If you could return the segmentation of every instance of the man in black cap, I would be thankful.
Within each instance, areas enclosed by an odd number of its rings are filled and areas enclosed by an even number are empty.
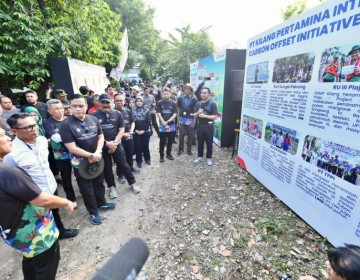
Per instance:
[[[116,163],[117,167],[121,170],[132,189],[134,193],[139,193],[140,189],[135,185],[136,181],[129,165],[126,163],[125,152],[121,144],[121,141],[124,134],[124,123],[122,115],[119,111],[111,109],[111,98],[106,94],[100,94],[99,101],[100,108],[92,114],[94,116],[98,118],[103,132],[105,140],[102,153],[105,164],[104,173],[106,182],[110,191],[109,192],[109,198],[117,198],[116,187],[112,166],[112,160]]]
[[[101,127],[97,118],[86,114],[86,110],[88,109],[85,98],[79,94],[75,94],[70,101],[70,106],[72,115],[62,122],[59,128],[59,133],[64,144],[71,154],[71,162],[74,168],[74,173],[81,193],[83,197],[84,203],[89,213],[89,220],[95,225],[101,224],[104,218],[99,215],[99,210],[110,210],[115,209],[115,203],[106,203],[105,195],[104,176],[103,172],[98,176],[92,179],[83,178],[80,174],[78,169],[81,160],[87,160],[91,163],[96,162],[100,162],[102,159],[102,150],[104,143],[104,136]]]

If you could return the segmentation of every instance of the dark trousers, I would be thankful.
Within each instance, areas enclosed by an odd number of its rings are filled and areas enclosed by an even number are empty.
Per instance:
[[[50,168],[52,172],[55,177],[59,175],[59,171],[56,165],[56,164],[53,152],[51,147],[50,145],[48,149],[49,151],[48,159]]]
[[[172,146],[175,136],[175,131],[173,132],[161,132],[159,133],[160,141],[160,155],[163,156],[164,156],[165,145],[166,143],[166,154],[171,156]]]
[[[155,114],[151,114],[152,124],[152,125],[154,128],[157,134],[159,135],[159,127],[157,121],[156,114],[154,113]]]
[[[126,161],[130,167],[131,168],[133,167],[133,163],[134,147],[134,142],[133,138],[127,140],[123,139],[122,140],[122,145],[125,152]]]
[[[40,254],[34,257],[30,258],[23,257],[22,263],[22,267],[24,278],[24,280],[53,280],[55,279],[58,266],[60,259],[60,247],[57,239],[54,244],[47,250]]]
[[[59,208],[56,208],[52,209],[52,211],[55,223],[56,223],[57,227],[60,231],[64,229],[64,226],[61,219],[59,212]],[[58,196],[58,191],[56,190],[53,194],[53,195]]]
[[[207,150],[206,154],[206,158],[212,158],[212,152],[213,134],[214,134],[213,130],[213,126],[209,126],[211,125],[207,126],[197,126],[198,153],[198,157],[203,157],[204,144],[206,141]]]
[[[123,174],[130,185],[134,184],[136,182],[133,174],[130,167],[126,161],[125,154],[125,152],[121,144],[116,147],[117,148],[114,153],[109,154],[108,151],[103,151],[102,155],[104,160],[105,165],[104,166],[104,175],[108,188],[113,187],[111,186],[116,186],[114,176],[112,165],[113,160],[116,163],[117,169],[121,170],[122,175]]]
[[[74,202],[76,201],[76,198],[74,190],[72,183],[72,166],[70,160],[55,160],[57,168],[60,172],[63,184],[63,188],[66,195],[66,198],[71,201]]]
[[[77,168],[74,168],[74,172],[80,192],[83,198],[85,206],[90,215],[98,215],[98,206],[104,205],[106,203],[105,194],[105,187],[103,183],[104,179],[104,174],[102,173],[97,177],[93,179],[85,179],[81,177],[79,173]],[[82,160],[87,160],[86,158]]]
[[[189,152],[191,151],[191,147],[194,140],[195,131],[194,127],[193,127],[189,125],[180,125],[179,130],[179,150],[184,151],[184,142],[186,134],[187,136],[187,151]]]
[[[134,134],[134,139],[136,154],[136,161],[138,165],[140,164],[141,166],[142,162],[142,156],[144,156],[145,161],[150,161],[150,154],[149,145],[151,134],[150,136],[150,131],[148,131],[141,135]]]

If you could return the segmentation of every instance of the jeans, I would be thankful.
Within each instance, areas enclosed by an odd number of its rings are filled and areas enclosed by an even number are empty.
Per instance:
[[[57,239],[52,246],[47,250],[40,254],[34,257],[30,258],[23,257],[22,263],[22,267],[24,278],[24,280],[55,280],[57,270],[60,259],[60,249],[59,242]]]
[[[174,140],[175,136],[175,131],[173,132],[161,132],[159,133],[160,141],[160,155],[164,157],[164,153],[165,145],[166,143],[166,153],[167,155],[171,155],[172,148],[172,144]]]
[[[141,135],[134,134],[134,138],[136,154],[136,161],[138,165],[140,164],[141,166],[142,162],[142,156],[144,156],[144,160],[146,161],[150,161],[150,152],[149,148],[150,136],[150,131],[148,131]]]
[[[81,177],[79,173],[77,168],[74,168],[74,172],[80,192],[83,198],[85,206],[90,215],[98,215],[98,206],[106,204],[105,193],[105,187],[103,183],[104,179],[104,174],[102,173],[97,177],[93,179],[85,179]],[[87,160],[86,158],[82,160]]]
[[[74,202],[76,201],[76,198],[74,190],[72,183],[72,166],[70,160],[55,160],[55,161],[57,168],[60,172],[63,184],[63,188],[66,195],[66,198],[71,201]]]
[[[117,169],[121,170],[121,172],[125,177],[129,184],[130,185],[134,184],[136,182],[133,174],[130,167],[126,161],[125,155],[125,151],[120,143],[114,153],[110,154],[109,155],[108,151],[103,151],[102,155],[104,160],[105,165],[104,166],[104,175],[108,188],[113,187],[111,186],[116,186],[114,178],[114,175],[112,167],[112,161],[116,162]]]
[[[184,151],[185,134],[186,136],[187,134],[187,151],[190,152],[191,152],[192,142],[193,144],[195,133],[195,128],[189,125],[180,125],[179,130],[179,151]]]
[[[198,153],[198,157],[203,157],[204,143],[205,141],[206,143],[207,149],[206,154],[206,158],[212,158],[212,152],[213,134],[214,134],[212,125],[207,125],[209,126],[197,126]]]

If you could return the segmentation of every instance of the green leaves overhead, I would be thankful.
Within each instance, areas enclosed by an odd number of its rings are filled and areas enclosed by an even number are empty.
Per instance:
[[[0,35],[0,83],[6,83],[14,87],[30,86],[35,89],[50,75],[47,60],[50,56],[65,57],[70,56],[77,59],[100,65],[108,64],[113,66],[117,64],[120,53],[119,45],[121,38],[121,25],[120,16],[111,11],[108,5],[103,0],[81,0],[77,1],[67,0],[47,0],[13,0],[13,1],[0,1],[0,24],[2,28]]]

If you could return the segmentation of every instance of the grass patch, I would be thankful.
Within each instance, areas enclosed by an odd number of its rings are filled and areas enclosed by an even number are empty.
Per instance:
[[[234,246],[237,248],[243,248],[241,249],[247,248],[247,245],[250,239],[250,237],[246,235],[240,235],[240,237],[235,239],[234,240]]]

